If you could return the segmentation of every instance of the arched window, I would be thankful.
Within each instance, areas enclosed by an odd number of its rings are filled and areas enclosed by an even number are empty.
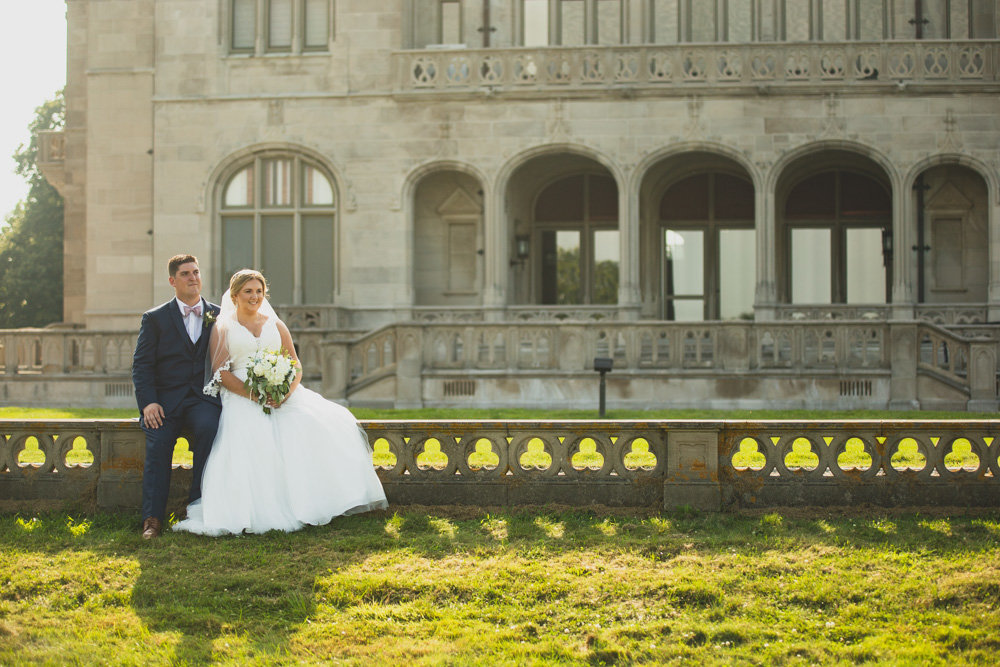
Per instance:
[[[888,189],[869,176],[849,171],[833,170],[806,177],[792,188],[785,203],[784,212],[790,274],[788,293],[791,303],[803,304],[858,303],[868,304],[888,302],[889,282],[886,276],[891,275],[891,254],[889,240],[892,204]]]
[[[221,284],[227,286],[229,277],[238,269],[250,267],[259,269],[268,278],[272,301],[281,304],[325,304],[333,302],[335,245],[336,193],[330,178],[319,165],[294,155],[267,154],[257,156],[229,178],[222,190],[220,206]]]
[[[661,285],[663,316],[665,320],[692,321],[749,317],[753,314],[756,262],[754,219],[754,188],[748,180],[724,173],[704,173],[686,178],[670,186],[661,198],[659,214],[662,246],[662,264]]]
[[[612,177],[595,174],[580,174],[561,179],[546,187],[539,195],[534,205],[535,242],[540,251],[539,303],[558,305],[593,304],[609,305],[617,303],[619,275],[618,188]]]

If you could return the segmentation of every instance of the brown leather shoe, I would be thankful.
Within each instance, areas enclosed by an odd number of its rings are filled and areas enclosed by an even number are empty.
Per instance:
[[[143,525],[142,537],[147,540],[149,540],[160,536],[162,532],[162,523],[160,519],[153,517],[149,517],[144,520]]]

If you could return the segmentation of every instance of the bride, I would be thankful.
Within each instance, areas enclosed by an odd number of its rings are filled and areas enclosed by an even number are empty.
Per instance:
[[[172,529],[207,535],[261,533],[270,530],[294,531],[306,524],[322,525],[337,516],[387,507],[386,497],[373,467],[367,438],[349,411],[300,385],[301,371],[296,374],[288,395],[279,403],[269,402],[271,413],[267,415],[244,386],[249,359],[259,350],[280,350],[297,359],[290,332],[267,301],[267,285],[262,273],[245,268],[232,276],[229,289],[221,299],[222,309],[212,330],[209,351],[213,375],[205,390],[208,394],[221,390],[222,412],[217,433],[204,472],[201,499],[188,506],[188,518],[174,525]]]

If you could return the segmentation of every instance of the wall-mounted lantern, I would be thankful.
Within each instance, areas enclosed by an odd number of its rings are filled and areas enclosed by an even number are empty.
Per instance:
[[[515,255],[516,259],[511,260],[511,265],[522,264],[527,260],[530,254],[530,235],[515,235]]]

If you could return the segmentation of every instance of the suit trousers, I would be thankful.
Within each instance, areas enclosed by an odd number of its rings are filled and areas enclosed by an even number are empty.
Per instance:
[[[146,452],[143,478],[142,509],[142,519],[153,517],[164,520],[169,492],[173,453],[178,437],[186,437],[193,455],[192,480],[189,503],[201,497],[201,480],[206,462],[217,431],[221,406],[200,398],[192,392],[171,413],[166,414],[160,427],[155,429],[148,428],[140,417],[141,426],[146,436]]]

